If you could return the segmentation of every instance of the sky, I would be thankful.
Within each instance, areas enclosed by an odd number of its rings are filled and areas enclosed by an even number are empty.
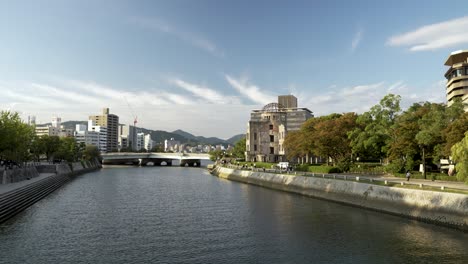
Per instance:
[[[170,131],[181,129],[196,135],[226,138],[245,132],[251,111],[277,100],[278,95],[292,94],[297,97],[299,106],[308,108],[317,116],[333,113],[365,112],[388,93],[401,94],[403,109],[416,102],[427,101],[445,103],[445,61],[451,52],[468,48],[468,7],[465,1],[312,1],[177,0],[165,1],[87,1],[50,0],[44,1],[0,0],[0,110],[18,111],[24,118],[35,115],[38,123],[50,122],[54,115],[66,120],[87,120],[88,116],[99,114],[105,106],[120,117],[120,123],[132,124],[136,115],[139,127]]]

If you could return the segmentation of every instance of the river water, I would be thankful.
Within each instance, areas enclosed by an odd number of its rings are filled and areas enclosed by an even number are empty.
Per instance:
[[[225,180],[210,175],[202,168],[160,167],[114,167],[80,176],[20,214],[0,226],[0,263],[468,263],[468,234],[459,231],[320,200]]]

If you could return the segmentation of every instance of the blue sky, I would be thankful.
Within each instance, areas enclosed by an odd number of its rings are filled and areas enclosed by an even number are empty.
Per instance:
[[[55,114],[65,120],[86,120],[88,115],[99,113],[103,107],[110,107],[112,112],[120,116],[122,123],[132,123],[132,115],[137,115],[141,127],[171,131],[179,128],[198,135],[226,137],[245,132],[250,111],[276,100],[276,95],[293,94],[299,98],[299,107],[307,107],[317,115],[354,111],[360,113],[367,110],[389,92],[402,95],[404,108],[418,101],[445,102],[444,84],[445,60],[452,51],[468,48],[468,8],[465,1],[186,1],[0,1],[0,109],[19,111],[24,117],[35,115],[39,122],[48,122]]]

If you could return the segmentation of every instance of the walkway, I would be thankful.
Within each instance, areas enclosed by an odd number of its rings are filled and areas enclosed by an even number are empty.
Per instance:
[[[29,180],[25,180],[18,182],[6,184],[0,184],[0,195],[1,195],[12,190],[26,186],[32,183],[46,178],[50,176],[55,175],[55,173],[42,173],[37,177],[33,178]]]

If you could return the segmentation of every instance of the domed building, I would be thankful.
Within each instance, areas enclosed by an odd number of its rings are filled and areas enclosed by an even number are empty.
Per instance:
[[[278,97],[278,102],[273,102],[266,105],[260,110],[253,110],[248,125],[246,137],[246,161],[255,162],[277,162],[286,161],[286,152],[283,145],[285,137],[289,131],[299,130],[302,125],[305,121],[313,116],[312,112],[306,108],[297,108],[297,98],[292,95],[283,95]]]

